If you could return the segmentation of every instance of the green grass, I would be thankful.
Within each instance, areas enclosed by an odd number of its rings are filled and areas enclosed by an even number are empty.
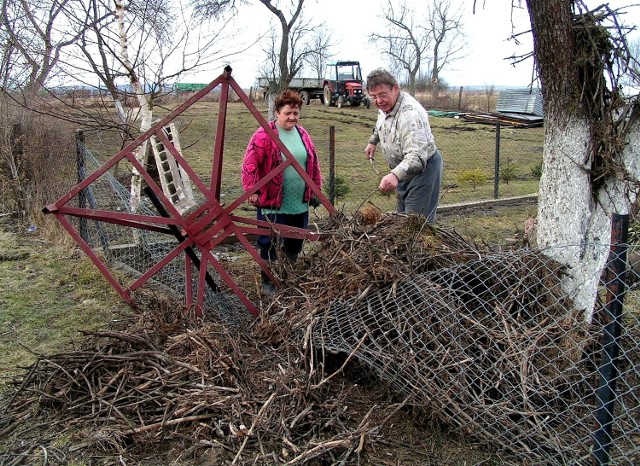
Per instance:
[[[37,354],[49,354],[63,349],[73,342],[81,340],[80,330],[94,330],[105,327],[105,323],[112,319],[115,311],[127,308],[98,270],[86,257],[75,250],[61,245],[54,245],[40,237],[40,232],[13,234],[0,231],[0,249],[2,256],[0,264],[0,372],[4,377],[16,374],[19,367],[24,367],[33,363]],[[6,381],[0,380],[0,386]]]
[[[318,151],[325,181],[329,179],[330,153],[330,126],[335,127],[335,173],[349,184],[349,194],[335,206],[351,213],[366,201],[371,201],[385,211],[394,209],[394,197],[380,195],[377,191],[380,178],[387,170],[379,150],[373,168],[364,155],[364,149],[376,119],[377,109],[360,107],[328,108],[315,101],[302,109],[301,123],[312,135]],[[453,204],[466,201],[474,201],[494,198],[494,174],[496,143],[496,126],[465,122],[461,119],[431,117],[430,120],[437,143],[442,152],[445,166],[441,204]],[[498,187],[498,197],[508,197],[536,193],[538,189],[538,180],[530,172],[542,161],[543,128],[521,129],[502,128],[500,136],[501,144],[501,162],[512,167],[513,177],[508,184],[501,182]],[[179,133],[183,154],[191,166],[208,185],[211,174],[219,108],[218,102],[198,102],[175,120]],[[242,103],[232,102],[228,104],[224,143],[221,198],[223,202],[237,198],[242,192],[240,184],[240,168],[248,140],[258,126],[258,122]],[[112,135],[100,134],[87,137],[87,145],[104,160],[119,151],[119,139]],[[474,187],[458,184],[460,174],[469,170],[481,170],[486,176],[486,181]],[[266,103],[259,101],[254,104],[266,118]],[[158,111],[154,115],[157,119],[167,113]]]
[[[498,246],[516,241],[516,244],[521,244],[524,237],[524,223],[528,218],[537,216],[537,205],[532,205],[515,206],[483,209],[471,214],[467,213],[459,214],[448,214],[440,216],[439,223],[453,228],[459,233],[465,237],[476,241]]]

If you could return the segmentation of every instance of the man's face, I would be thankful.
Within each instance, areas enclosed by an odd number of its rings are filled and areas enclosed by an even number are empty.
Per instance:
[[[290,130],[294,128],[298,122],[300,117],[300,107],[293,107],[289,105],[286,105],[276,112],[276,122],[277,126],[286,130]]]
[[[369,89],[369,95],[371,99],[381,111],[388,113],[394,106],[399,96],[400,90],[398,85],[391,86],[385,85],[379,85]]]

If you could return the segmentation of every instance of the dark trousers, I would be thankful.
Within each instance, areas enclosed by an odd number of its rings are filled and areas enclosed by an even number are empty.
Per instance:
[[[417,175],[407,182],[398,182],[397,192],[396,213],[421,213],[426,217],[428,222],[435,223],[436,219],[436,211],[439,200],[440,188],[443,171],[443,164],[442,157],[438,149],[428,160],[427,164],[421,173]]]
[[[306,229],[308,225],[308,212],[297,214],[263,214],[262,209],[258,207],[257,212],[257,219],[274,223],[300,228]],[[266,260],[275,261],[277,257],[277,245],[273,245],[272,235],[260,235],[257,240],[257,245],[260,251],[260,257]],[[281,250],[289,257],[295,257],[301,252],[304,240],[293,238],[282,238]]]

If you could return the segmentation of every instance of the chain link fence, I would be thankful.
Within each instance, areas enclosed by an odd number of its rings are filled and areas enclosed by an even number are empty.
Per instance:
[[[431,116],[430,121],[437,146],[442,154],[444,165],[440,205],[448,205],[537,195],[542,169],[544,139],[544,128],[540,126],[530,127],[520,127],[497,121],[489,123],[464,120],[464,113],[448,112],[449,116]],[[393,211],[395,207],[395,196],[376,192],[380,177],[389,172],[382,156],[378,157],[373,168],[360,156],[362,141],[347,141],[340,135],[333,140],[329,131],[329,147],[335,146],[334,164],[328,149],[328,161],[323,161],[322,167],[325,178],[325,191],[330,198],[331,179],[335,179],[336,207],[346,204],[348,210],[355,210],[369,200],[384,211]],[[316,144],[322,148],[322,132],[316,131]],[[338,126],[336,130],[339,134],[343,127]]]
[[[431,102],[432,108],[449,108],[458,110],[446,112],[429,110],[437,142],[442,151],[447,153],[448,168],[453,172],[446,183],[458,185],[459,189],[474,190],[473,181],[478,180],[487,180],[475,187],[477,200],[483,200],[536,194],[541,171],[544,134],[542,110],[542,99],[539,89],[504,89],[496,92],[490,87],[464,96],[474,98],[463,103],[463,87],[457,90],[457,105],[453,104],[456,97],[453,89],[440,101]],[[438,116],[447,116],[461,122],[457,124],[447,123],[446,119]],[[452,130],[456,137],[447,137]],[[466,196],[465,200],[474,200]],[[425,103],[427,109],[430,103]],[[443,125],[444,131],[439,130]]]
[[[199,287],[203,287],[204,306],[219,320],[230,325],[245,324],[251,319],[244,306],[237,297],[229,289],[219,290],[217,284],[212,285],[211,276],[218,274],[209,265],[205,283],[198,282],[198,267],[192,264],[188,279],[185,273],[185,252],[176,255],[171,260],[166,260],[180,245],[180,241],[173,236],[150,230],[144,230],[121,221],[114,220],[110,222],[83,218],[77,218],[80,237],[118,274],[120,282],[126,287],[130,287],[145,274],[152,274],[151,287],[159,291],[181,299],[191,290],[195,293]],[[78,194],[78,203],[83,208],[93,209],[120,214],[133,213],[154,217],[161,215],[150,199],[144,194],[134,212],[131,191],[108,171]],[[79,178],[84,179],[87,173],[92,173],[99,169],[101,164],[81,140],[77,140],[78,160],[82,160]],[[217,261],[227,264],[238,259],[236,252],[219,248],[213,254]],[[195,208],[203,203],[203,197],[195,197]],[[223,280],[216,279],[219,285]],[[159,267],[160,261],[166,261]]]
[[[440,119],[434,123],[434,133],[445,162],[441,204],[447,204],[523,196],[537,194],[542,168],[544,136],[542,127],[519,127],[506,125],[497,121],[493,123],[481,123],[471,122],[455,119]]]

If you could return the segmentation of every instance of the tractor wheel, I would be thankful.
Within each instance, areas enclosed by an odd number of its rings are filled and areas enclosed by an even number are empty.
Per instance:
[[[344,104],[344,98],[343,96],[339,96],[337,100],[337,107],[341,109]]]
[[[359,107],[361,103],[360,101],[356,102],[357,101],[352,101],[351,106],[354,107]]]
[[[310,103],[311,98],[309,92],[305,90],[304,90],[300,92],[300,96],[303,104],[305,105],[309,105]]]
[[[324,105],[327,107],[331,106],[331,91],[329,85],[325,85],[324,88]]]

